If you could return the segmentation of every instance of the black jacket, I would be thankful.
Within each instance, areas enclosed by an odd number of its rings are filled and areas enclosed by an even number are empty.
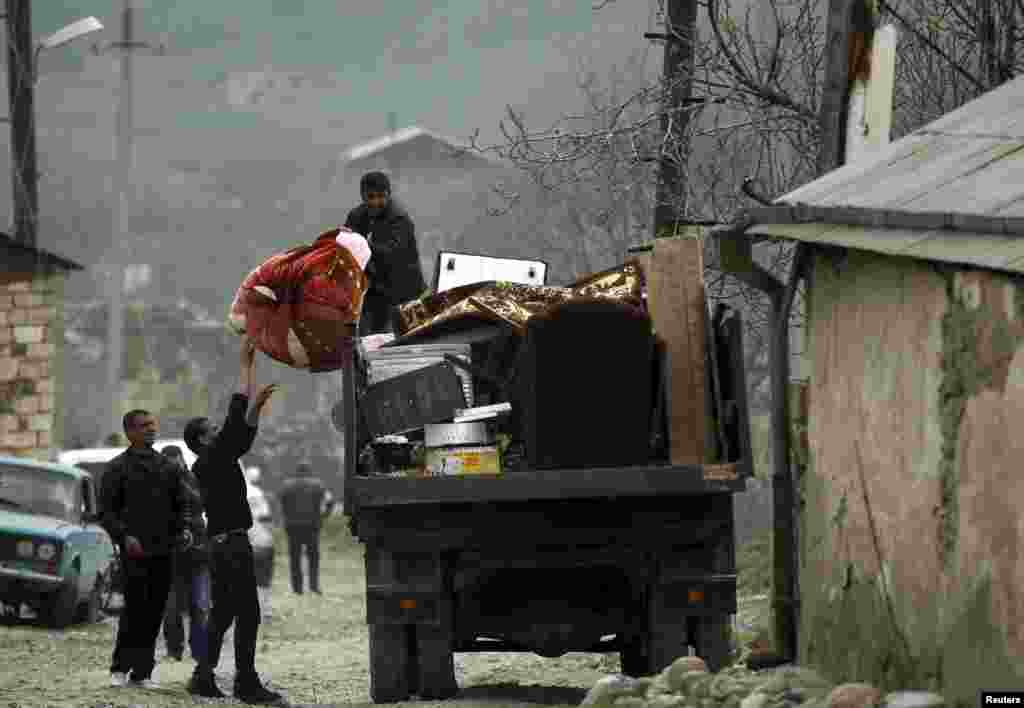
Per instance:
[[[253,523],[252,513],[248,503],[246,482],[239,460],[251,447],[258,429],[249,425],[245,418],[249,401],[247,396],[236,393],[231,397],[228,413],[223,426],[215,439],[208,446],[196,451],[197,458],[191,469],[198,480],[207,517],[207,532],[212,536],[231,530],[251,528]]]
[[[373,254],[366,269],[369,282],[367,297],[385,299],[392,307],[414,299],[421,295],[426,288],[413,223],[407,212],[393,200],[389,200],[387,207],[376,217],[372,217],[365,203],[350,211],[344,225],[367,238]]]
[[[116,543],[123,548],[126,536],[134,536],[140,541],[145,555],[150,557],[170,555],[182,531],[190,525],[194,512],[177,468],[169,459],[154,450],[137,450],[130,448],[109,462],[103,477],[100,493],[101,522]]]
[[[293,477],[286,480],[281,491],[278,496],[286,526],[320,526],[325,512],[324,503],[328,492],[321,480],[315,477]]]

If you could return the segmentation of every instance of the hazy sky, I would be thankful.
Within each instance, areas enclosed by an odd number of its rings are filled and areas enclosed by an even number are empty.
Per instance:
[[[189,86],[237,86],[241,77],[259,85],[261,71],[288,72],[320,83],[274,115],[283,123],[334,127],[330,140],[350,144],[373,136],[385,128],[388,112],[395,111],[400,125],[419,124],[459,138],[479,128],[489,137],[497,137],[496,126],[508,102],[545,121],[574,106],[573,88],[581,60],[598,69],[622,61],[634,48],[646,46],[641,34],[653,25],[653,0],[619,0],[596,12],[591,0],[277,0],[135,0],[137,39],[166,44],[169,64]],[[107,26],[99,40],[114,40],[119,35],[121,0],[66,0],[62,3],[34,2],[34,33],[45,34],[81,16],[95,14]],[[54,75],[46,79],[73,90],[74,76],[91,62],[87,46],[73,46],[44,55],[41,71]],[[229,125],[246,117],[184,101],[168,107],[179,125]],[[145,85],[148,76],[140,67],[136,81]]]

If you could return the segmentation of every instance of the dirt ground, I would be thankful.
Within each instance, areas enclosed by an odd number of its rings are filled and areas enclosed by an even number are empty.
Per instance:
[[[291,594],[287,579],[287,556],[280,537],[270,605],[272,616],[262,621],[256,665],[269,686],[283,692],[292,706],[370,704],[362,548],[345,533],[343,519],[332,520],[333,528],[325,532],[321,555],[323,596]],[[222,703],[240,705],[232,700],[193,699],[184,689],[194,664],[187,655],[182,663],[166,658],[162,638],[158,642],[158,665],[154,676],[162,685],[161,692],[108,687],[110,656],[117,619],[113,616],[98,624],[53,631],[26,620],[0,627],[0,708],[51,706],[57,708],[165,708]],[[462,691],[444,706],[579,705],[587,689],[600,677],[619,670],[618,655],[569,654],[557,659],[544,659],[531,654],[456,654],[456,676]],[[230,693],[233,665],[229,636],[218,672],[219,685]],[[757,598],[740,608],[741,629],[754,624],[763,600]],[[432,708],[432,702],[412,701],[415,708]]]

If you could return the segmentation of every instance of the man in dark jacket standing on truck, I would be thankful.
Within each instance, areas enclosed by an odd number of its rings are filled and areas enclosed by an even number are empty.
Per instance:
[[[111,666],[111,685],[117,687],[129,684],[149,688],[158,687],[151,674],[155,665],[155,648],[171,583],[172,553],[177,547],[188,547],[192,540],[188,530],[191,514],[187,497],[178,472],[173,463],[153,448],[158,429],[157,419],[146,410],[136,409],[124,414],[123,427],[130,444],[125,452],[111,460],[103,476],[101,491],[102,524],[119,547],[124,584],[125,605],[119,620]]]
[[[260,412],[276,388],[274,384],[263,387],[249,406],[254,383],[255,344],[243,335],[241,350],[241,370],[238,390],[231,398],[224,426],[218,427],[206,418],[195,418],[186,423],[184,441],[197,456],[192,470],[199,482],[206,514],[212,566],[212,612],[206,656],[198,663],[189,685],[189,691],[196,695],[219,698],[224,696],[216,685],[214,671],[219,661],[224,635],[234,622],[235,671],[234,698],[250,704],[276,703],[282,695],[264,687],[255,669],[255,654],[260,611],[252,547],[247,534],[254,521],[247,498],[247,489],[240,458],[249,451],[255,438]]]
[[[292,589],[297,594],[303,594],[302,551],[305,547],[309,570],[309,586],[312,593],[320,594],[319,579],[319,544],[322,522],[333,506],[331,495],[319,478],[312,476],[312,469],[308,463],[300,463],[294,476],[286,480],[279,496],[288,542]]]
[[[360,190],[363,202],[349,213],[344,226],[364,236],[368,241],[373,253],[366,268],[369,284],[364,300],[360,326],[360,336],[390,332],[393,326],[392,308],[420,296],[426,289],[413,223],[407,212],[392,199],[390,179],[383,172],[370,172],[361,177]]]

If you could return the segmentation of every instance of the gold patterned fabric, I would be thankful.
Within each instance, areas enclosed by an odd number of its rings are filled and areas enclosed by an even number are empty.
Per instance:
[[[457,287],[437,294],[430,294],[402,305],[398,309],[397,334],[402,337],[420,335],[441,324],[464,318],[472,318],[506,323],[521,333],[530,318],[567,302],[578,300],[605,299],[619,301],[639,307],[643,306],[643,276],[640,264],[632,259],[617,267],[587,276],[566,287],[536,286],[524,285],[502,281],[489,281]]]

